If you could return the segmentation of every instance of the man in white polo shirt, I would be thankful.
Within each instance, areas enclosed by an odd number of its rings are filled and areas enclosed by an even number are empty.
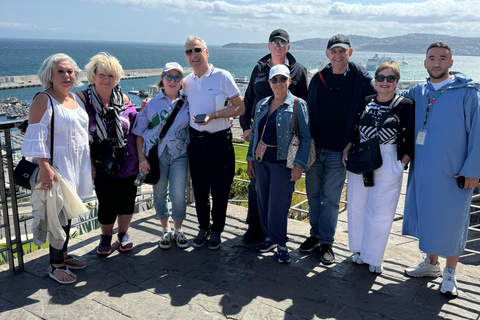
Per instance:
[[[186,59],[194,72],[186,77],[183,84],[184,91],[188,98],[191,117],[190,124],[190,144],[188,148],[190,170],[195,198],[196,211],[200,230],[193,242],[194,247],[202,247],[209,239],[208,248],[214,250],[221,246],[221,234],[224,229],[229,192],[234,175],[235,165],[235,159],[230,128],[229,118],[244,114],[244,104],[238,88],[231,74],[208,63],[209,52],[204,40],[196,36],[191,36],[186,40],[185,47]],[[210,192],[212,197],[212,207],[209,198]],[[212,224],[210,224],[210,210],[212,218]]]

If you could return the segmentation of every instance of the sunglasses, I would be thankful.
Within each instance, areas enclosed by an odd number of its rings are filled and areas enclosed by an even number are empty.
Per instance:
[[[277,40],[273,40],[269,42],[270,45],[274,47],[278,46],[283,47],[284,47],[289,44],[288,43],[287,41],[281,40],[275,41]]]
[[[206,49],[207,48],[193,48],[195,49],[191,49],[185,50],[185,54],[188,56],[192,55],[193,52],[198,53],[199,53]]]
[[[285,76],[282,76],[278,77],[274,77],[270,79],[270,81],[272,84],[276,84],[279,80],[281,82],[279,83],[284,83],[289,79]]]
[[[164,79],[170,82],[172,79],[177,83],[179,82],[184,78],[180,75],[174,76],[167,73],[163,73],[163,75]]]
[[[375,81],[378,82],[384,82],[385,78],[389,84],[395,82],[396,79],[397,81],[397,77],[393,75],[387,76],[382,75],[378,75],[375,77]]]

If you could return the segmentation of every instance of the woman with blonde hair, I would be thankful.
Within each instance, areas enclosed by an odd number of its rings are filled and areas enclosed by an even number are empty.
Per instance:
[[[101,225],[102,234],[100,243],[96,250],[99,255],[107,255],[111,253],[111,242],[114,224],[118,217],[118,232],[117,239],[119,251],[131,251],[133,246],[128,230],[134,211],[137,188],[134,183],[138,170],[138,164],[135,137],[131,131],[136,115],[136,111],[130,99],[120,91],[119,83],[123,70],[118,60],[109,54],[101,52],[91,58],[89,62],[85,67],[88,77],[89,85],[87,89],[77,94],[84,101],[89,118],[89,126],[91,153],[95,174],[95,189],[98,201],[98,219]]]

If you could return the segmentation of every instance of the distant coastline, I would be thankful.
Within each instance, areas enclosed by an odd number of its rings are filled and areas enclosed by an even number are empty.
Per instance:
[[[445,42],[451,46],[454,55],[473,56],[480,56],[480,37],[458,37],[445,35],[416,33],[399,36],[379,38],[355,35],[348,35],[354,50],[362,52],[386,52],[409,53],[423,54],[431,43],[439,41]],[[312,50],[325,51],[328,42],[328,38],[314,38],[295,41],[291,41],[291,49],[300,50]],[[261,49],[266,47],[266,43],[227,43],[221,47],[228,48]]]

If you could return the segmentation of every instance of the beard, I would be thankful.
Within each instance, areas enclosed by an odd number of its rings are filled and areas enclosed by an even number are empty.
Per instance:
[[[427,71],[430,77],[430,78],[435,79],[440,79],[444,77],[445,75],[449,74],[448,68],[447,70],[443,70],[439,75],[433,75],[428,69]]]

